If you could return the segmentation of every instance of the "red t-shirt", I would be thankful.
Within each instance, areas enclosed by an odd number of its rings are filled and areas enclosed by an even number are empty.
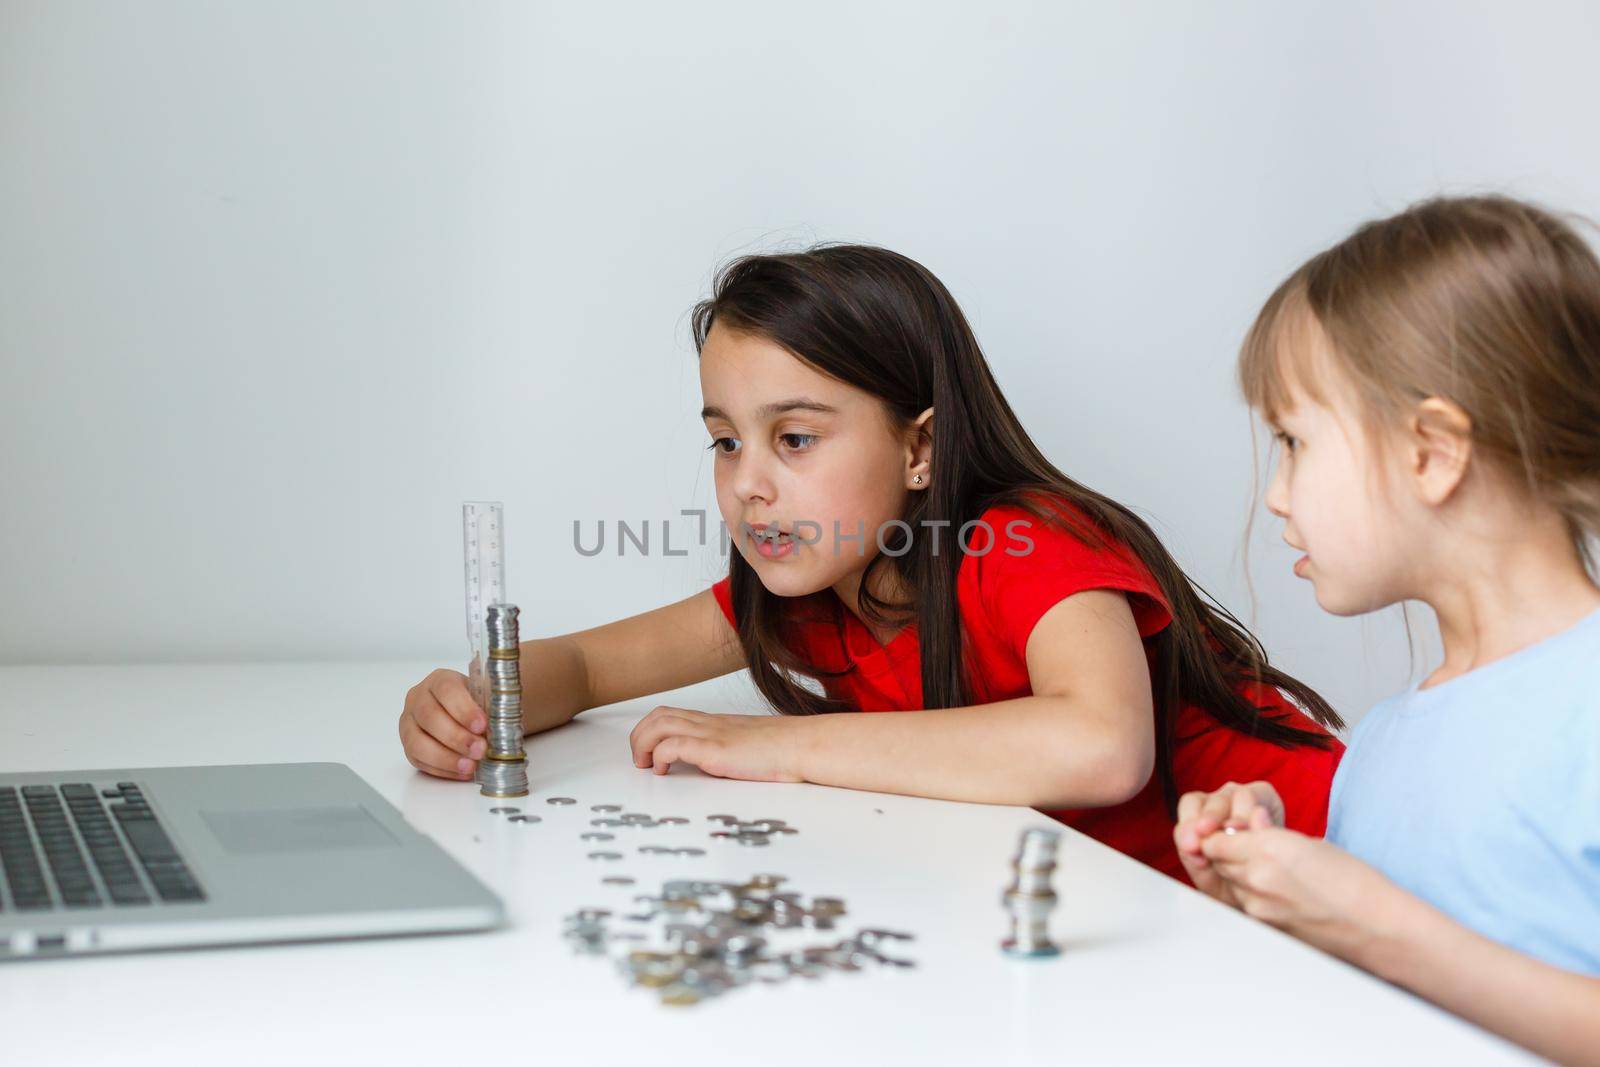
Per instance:
[[[1108,538],[1100,550],[1014,506],[996,506],[982,516],[993,536],[976,526],[958,572],[958,600],[970,656],[969,684],[975,704],[989,703],[1032,695],[1024,651],[1034,625],[1053,606],[1070,595],[1097,588],[1125,592],[1142,639],[1157,634],[1172,621],[1168,605],[1153,576],[1131,551]],[[1286,749],[1223,726],[1197,707],[1185,705],[1178,709],[1172,765],[1179,793],[1215,789],[1227,782],[1271,781],[1284,801],[1289,827],[1316,836],[1324,834],[1331,781],[1344,748],[1336,740],[1328,751],[1308,746]],[[830,589],[806,598],[824,610],[795,613],[794,633],[805,661],[824,670],[847,670],[845,675],[821,679],[825,694],[861,711],[908,711],[921,709],[920,645],[914,621],[883,646]],[[1163,872],[1187,882],[1172,840],[1172,827],[1158,773],[1132,800],[1107,808],[1049,810],[1044,813]],[[1306,730],[1326,732],[1274,689],[1261,706],[1287,723]],[[711,587],[725,615],[734,624],[729,579],[725,576]],[[1034,546],[1026,555],[1008,555],[1027,549],[1007,525],[1017,519],[1029,524],[1018,529]],[[953,543],[953,530],[943,529],[940,549]],[[1158,654],[1146,641],[1147,658]]]

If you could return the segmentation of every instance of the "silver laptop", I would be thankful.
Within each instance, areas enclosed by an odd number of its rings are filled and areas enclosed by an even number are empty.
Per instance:
[[[308,763],[0,774],[0,961],[161,948],[272,941],[313,940],[489,929],[504,923],[503,902],[428,838],[412,829],[389,803],[343,764]]]

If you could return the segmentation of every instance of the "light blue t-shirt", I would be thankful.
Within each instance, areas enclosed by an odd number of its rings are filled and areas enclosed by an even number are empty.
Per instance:
[[[1327,839],[1379,869],[1391,880],[1478,932],[1534,957],[1570,970],[1600,976],[1600,616],[1596,611],[1566,631],[1429,689],[1413,688],[1379,704],[1356,726],[1331,788]]]

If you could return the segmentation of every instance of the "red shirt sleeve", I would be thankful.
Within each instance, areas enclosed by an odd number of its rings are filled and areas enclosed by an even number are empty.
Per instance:
[[[1013,645],[1019,655],[1024,654],[1029,636],[1040,618],[1061,600],[1080,592],[1097,589],[1118,590],[1126,594],[1142,639],[1158,633],[1171,622],[1171,612],[1155,578],[1130,550],[1090,523],[1086,516],[1072,508],[1066,512],[1083,537],[1056,520],[1048,524],[1022,508],[1000,506],[987,510],[982,519],[993,530],[992,548],[976,561],[980,599],[993,628]],[[979,549],[986,533],[979,527],[974,534],[974,550]]]
[[[731,580],[730,576],[725,576],[713,584],[711,590],[717,602],[727,619],[730,625],[737,629],[737,624],[732,607],[731,596]]]

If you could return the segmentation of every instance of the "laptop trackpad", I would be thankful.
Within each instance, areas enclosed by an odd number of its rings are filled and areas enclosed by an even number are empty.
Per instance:
[[[393,836],[360,806],[346,805],[333,807],[223,811],[202,811],[201,815],[224,848],[234,854],[285,853],[362,847],[399,845]]]

